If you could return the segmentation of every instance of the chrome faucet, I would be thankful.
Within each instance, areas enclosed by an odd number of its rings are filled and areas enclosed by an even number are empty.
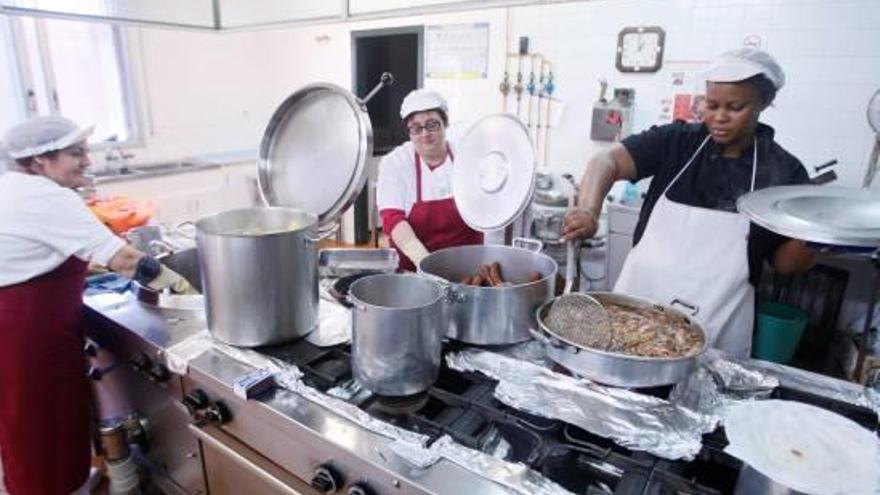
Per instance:
[[[119,173],[127,173],[128,171],[126,160],[134,157],[134,154],[125,152],[122,148],[117,135],[112,135],[104,141],[107,145],[105,160],[108,168],[112,167],[112,163],[117,162],[118,166],[117,169]]]

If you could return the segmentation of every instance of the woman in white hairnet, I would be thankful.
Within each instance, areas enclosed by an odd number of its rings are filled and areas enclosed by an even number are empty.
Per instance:
[[[581,182],[578,206],[566,215],[564,233],[567,238],[588,238],[596,232],[603,201],[614,181],[652,178],[634,235],[634,246],[625,263],[613,290],[669,304],[677,300],[698,309],[695,317],[708,330],[711,345],[736,356],[748,356],[751,348],[754,314],[754,288],[764,260],[770,261],[777,273],[790,274],[810,269],[816,256],[802,241],[785,238],[751,224],[748,218],[736,212],[736,199],[750,191],[772,186],[807,183],[808,176],[800,161],[775,142],[773,129],[759,121],[760,113],[768,107],[785,81],[782,69],[770,55],[758,49],[744,48],[723,54],[707,72],[704,122],[692,124],[678,122],[649,129],[603,151],[591,158]]]
[[[155,289],[170,288],[178,293],[192,291],[185,279],[160,265],[156,260],[125,244],[95,217],[73,189],[85,185],[84,172],[90,164],[86,140],[93,128],[82,129],[62,117],[39,117],[11,127],[4,137],[10,169],[0,177],[0,350],[0,451],[6,487],[12,495],[70,494],[86,481],[90,465],[90,390],[86,376],[83,329],[81,319],[84,284],[88,261],[104,265]]]
[[[459,213],[452,196],[451,186],[454,151],[446,137],[448,118],[446,100],[437,92],[426,88],[411,91],[403,100],[400,112],[404,127],[410,139],[383,158],[380,164],[377,188],[377,204],[382,221],[383,230],[389,235],[391,244],[400,254],[400,268],[413,271],[429,252],[448,247],[472,244],[482,244],[484,236],[466,225]]]

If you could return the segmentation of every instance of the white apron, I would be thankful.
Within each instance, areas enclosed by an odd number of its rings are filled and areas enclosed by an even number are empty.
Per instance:
[[[710,345],[738,357],[746,357],[750,354],[754,314],[754,290],[749,282],[748,239],[750,224],[748,218],[738,213],[685,205],[669,200],[667,196],[669,190],[696,158],[711,137],[706,138],[685,165],[666,187],[654,207],[640,241],[628,255],[613,291],[646,298],[661,304],[676,306],[681,303],[686,314],[691,314],[701,324],[708,334]],[[750,190],[754,190],[757,161],[757,140],[753,155],[752,177]]]

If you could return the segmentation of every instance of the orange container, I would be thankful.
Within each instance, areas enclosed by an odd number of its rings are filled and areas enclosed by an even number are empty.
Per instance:
[[[157,203],[152,200],[136,200],[126,197],[119,197],[99,198],[90,200],[86,203],[96,216],[116,234],[121,235],[133,228],[145,225],[155,214],[157,210]]]

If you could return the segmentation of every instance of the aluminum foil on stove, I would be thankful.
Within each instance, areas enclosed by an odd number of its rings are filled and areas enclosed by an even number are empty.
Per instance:
[[[684,381],[676,385],[670,395],[670,401],[719,420],[724,417],[728,408],[743,401],[768,398],[776,387],[780,385],[871,409],[880,414],[880,394],[870,388],[810,372],[775,363],[745,358],[733,359],[718,350],[710,349],[701,357],[698,369]]]
[[[319,347],[330,347],[350,342],[352,335],[352,325],[351,310],[334,300],[328,299],[322,297],[319,301],[319,313],[316,328],[305,337],[308,342]]]
[[[182,375],[187,374],[188,363],[203,353],[213,348],[215,341],[207,330],[203,330],[168,348],[165,352],[165,358],[167,367],[173,372]]]
[[[248,349],[233,347],[212,339],[206,331],[190,337],[190,344],[180,347],[199,349],[198,353],[185,354],[191,359],[211,348],[227,355],[231,358],[254,367],[273,372],[276,384],[280,387],[293,392],[306,399],[319,404],[361,426],[392,440],[387,447],[391,452],[419,468],[427,468],[444,458],[505,487],[513,493],[524,495],[571,495],[568,491],[521,464],[515,464],[457,444],[448,436],[442,437],[429,446],[427,436],[404,429],[372,417],[364,411],[340,398],[325,394],[305,384],[302,380],[303,375],[299,368],[282,360]],[[339,390],[336,394],[344,396],[352,392]],[[286,400],[276,396],[275,400]]]
[[[608,387],[557,373],[544,367],[488,351],[466,350],[446,355],[447,363],[451,368],[463,371],[478,371],[499,381],[494,395],[505,404],[538,416],[562,420],[580,427],[591,433],[608,438],[627,448],[646,451],[667,459],[693,459],[700,450],[702,434],[713,430],[717,424],[716,419],[693,411],[665,400],[619,388]]]
[[[744,358],[733,360],[747,368],[776,377],[782,385],[802,391],[871,409],[880,415],[880,393],[871,388],[858,384],[772,362]]]

